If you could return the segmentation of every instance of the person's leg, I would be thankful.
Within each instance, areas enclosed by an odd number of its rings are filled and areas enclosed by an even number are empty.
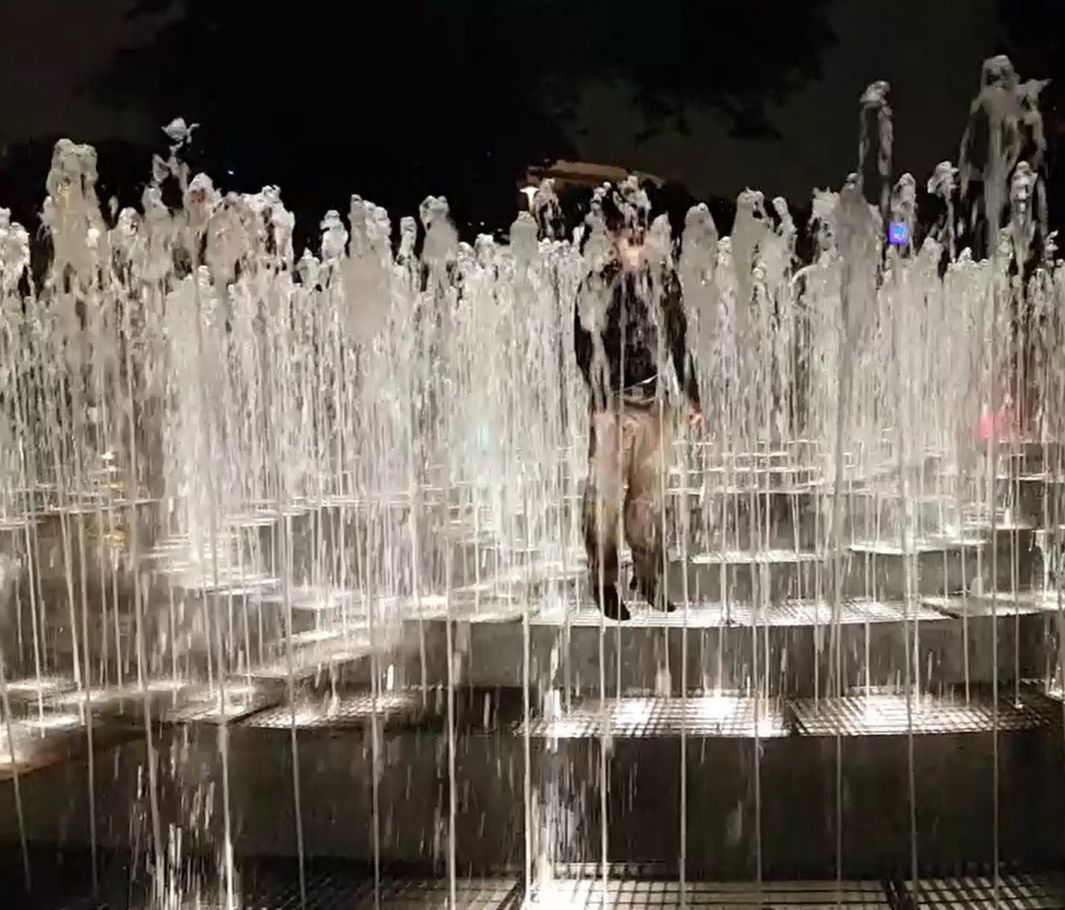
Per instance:
[[[588,476],[584,492],[583,507],[584,536],[589,568],[589,582],[593,598],[608,618],[624,620],[629,618],[629,614],[620,597],[618,590],[618,525],[622,492],[622,466],[626,459],[619,456],[619,447],[622,443],[617,417],[612,411],[592,412],[590,433]]]
[[[668,408],[662,404],[656,403],[646,408],[633,409],[631,416],[635,426],[635,444],[628,476],[628,492],[625,503],[625,532],[632,552],[635,587],[652,607],[671,611],[676,608],[666,599],[663,587],[663,534],[664,506],[662,492],[665,475],[665,441],[668,437],[671,417]]]

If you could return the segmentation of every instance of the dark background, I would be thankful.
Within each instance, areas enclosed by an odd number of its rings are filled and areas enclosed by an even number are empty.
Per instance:
[[[35,224],[52,145],[59,135],[94,143],[100,152],[100,198],[135,203],[150,171],[150,154],[166,147],[160,127],[177,115],[201,124],[191,158],[223,188],[250,191],[275,183],[300,220],[300,240],[313,238],[318,220],[329,207],[346,212],[351,192],[385,205],[397,221],[430,193],[447,195],[462,233],[506,229],[520,205],[517,190],[528,166],[561,157],[637,169],[668,180],[668,204],[683,208],[693,197],[710,201],[727,231],[731,200],[746,186],[785,196],[802,218],[814,187],[836,187],[857,162],[857,96],[875,78],[890,80],[895,121],[895,172],[912,171],[922,187],[938,160],[955,159],[984,57],[1008,53],[1023,78],[1050,77],[1042,102],[1050,146],[1051,222],[1057,226],[1065,215],[1065,178],[1055,180],[1063,139],[1065,3],[1060,0],[745,0],[741,3],[671,0],[412,0],[381,4],[338,3],[270,4],[248,0],[0,0],[0,202],[29,226]]]

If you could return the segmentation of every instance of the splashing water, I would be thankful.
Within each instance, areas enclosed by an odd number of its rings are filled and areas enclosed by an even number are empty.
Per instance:
[[[608,899],[613,752],[637,671],[621,662],[623,636],[599,617],[594,673],[576,639],[590,594],[579,515],[587,446],[587,398],[571,353],[574,314],[587,331],[603,325],[606,291],[585,279],[613,255],[601,208],[607,189],[596,190],[587,224],[564,240],[555,185],[533,187],[506,240],[460,241],[445,198],[428,197],[394,242],[387,212],[353,195],[347,217],[325,213],[318,250],[294,256],[293,219],[273,186],[254,194],[225,193],[181,160],[196,127],[174,120],[139,207],[105,218],[96,199],[96,152],[63,139],[56,145],[41,218],[52,249],[43,271],[30,273],[30,234],[0,208],[0,699],[28,884],[30,871],[18,772],[29,749],[12,695],[31,690],[43,726],[53,677],[74,692],[90,745],[103,698],[136,690],[143,704],[143,836],[155,901],[177,907],[193,892],[239,907],[229,728],[265,703],[267,680],[281,681],[289,726],[293,835],[306,899],[299,699],[323,678],[334,702],[346,692],[345,669],[367,657],[375,901],[379,903],[390,825],[382,816],[387,700],[396,691],[444,692],[446,793],[432,859],[446,869],[450,905],[457,901],[467,689],[477,684],[468,626],[494,612],[520,619],[523,830],[526,897],[567,858],[594,859]],[[1002,513],[998,467],[1003,448],[1035,441],[1046,456],[1061,437],[1065,279],[1047,229],[1040,82],[1021,82],[1006,58],[988,60],[957,166],[942,161],[926,184],[945,212],[921,241],[914,177],[891,181],[892,125],[887,83],[873,83],[860,99],[859,162],[840,190],[814,194],[812,262],[796,261],[797,228],[784,201],[744,190],[730,237],[721,237],[707,207],[693,206],[677,239],[666,217],[651,219],[646,255],[680,275],[706,412],[705,437],[665,424],[662,534],[669,598],[681,600],[679,666],[670,666],[669,624],[651,685],[680,705],[679,878],[687,900],[689,723],[707,692],[753,696],[755,876],[762,887],[761,736],[772,734],[788,653],[770,655],[770,634],[781,606],[808,611],[814,631],[813,702],[873,690],[868,628],[860,667],[842,644],[854,598],[880,596],[853,554],[898,553],[907,654],[893,677],[907,695],[911,876],[918,876],[913,740],[915,702],[928,688],[919,657],[921,596],[988,593],[995,619],[998,548],[953,590],[921,591],[920,554],[963,551],[979,533],[994,541]],[[581,850],[560,773],[543,776],[533,728],[571,722],[584,693],[597,695],[598,741],[595,849]],[[218,796],[180,775],[184,752],[159,731],[181,690],[206,690],[199,716],[217,724]],[[836,881],[845,874],[842,734],[836,733]],[[813,532],[794,519],[780,536],[774,503],[786,482],[790,509],[811,496]],[[618,187],[626,220],[647,222],[651,201],[633,177]],[[688,644],[713,605],[721,608],[716,650]],[[190,882],[190,855],[213,854],[218,882]],[[724,641],[744,616],[749,659],[731,662]],[[159,791],[175,785],[189,796],[179,818],[169,817]],[[201,803],[221,806],[218,843],[211,845]],[[774,564],[796,563],[798,583],[780,592]],[[542,629],[563,629],[545,661]],[[444,622],[442,665],[431,635],[435,621]],[[1046,535],[1060,546],[1060,521],[1046,515]],[[162,189],[178,186],[183,204],[167,208]],[[738,563],[750,567],[745,596],[737,594]],[[961,209],[980,212],[981,226],[958,224]],[[930,533],[923,517],[933,499],[939,526]],[[905,228],[888,251],[887,221]],[[1009,672],[1020,702],[1020,655]]]

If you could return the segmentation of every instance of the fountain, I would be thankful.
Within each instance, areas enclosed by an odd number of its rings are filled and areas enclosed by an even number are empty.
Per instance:
[[[359,197],[322,218],[319,252],[294,255],[293,222],[276,189],[227,195],[182,162],[193,128],[174,120],[138,210],[101,211],[93,149],[62,140],[55,149],[42,216],[52,255],[42,270],[30,270],[30,235],[0,209],[0,767],[13,886],[42,895],[56,853],[83,858],[82,892],[136,894],[145,906],[392,906],[610,906],[652,891],[672,907],[719,900],[890,906],[963,887],[948,878],[977,870],[966,886],[993,902],[1053,888],[1063,834],[1062,533],[1065,281],[1046,222],[1039,83],[1022,83],[1005,57],[988,61],[958,168],[944,161],[927,184],[945,215],[927,231],[919,226],[915,178],[892,179],[890,86],[875,82],[860,98],[860,163],[839,191],[813,196],[814,258],[800,264],[788,204],[745,190],[730,237],[721,237],[705,205],[692,208],[678,237],[661,216],[649,231],[656,254],[676,260],[707,413],[704,433],[675,426],[666,477],[669,614],[634,602],[628,624],[609,623],[592,607],[579,518],[587,448],[586,395],[571,352],[576,292],[605,241],[595,210],[570,239],[555,238],[557,203],[550,182],[531,191],[507,238],[460,242],[443,198],[430,198],[394,232],[387,213]]]

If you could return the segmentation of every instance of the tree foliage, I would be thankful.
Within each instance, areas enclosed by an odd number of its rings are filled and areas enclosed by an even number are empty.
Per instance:
[[[1040,92],[1039,102],[1047,144],[1046,165],[1048,176],[1048,203],[1051,228],[1059,226],[1065,221],[1065,176],[1062,172],[1062,165],[1065,161],[1065,4],[1035,0],[999,0],[999,15],[1002,28],[1002,41],[1000,50],[1011,58],[1015,68],[1023,79],[1050,79],[1049,84]]]
[[[818,73],[819,56],[832,37],[825,19],[826,0],[792,3],[758,0],[727,4],[682,0],[406,0],[400,3],[271,6],[249,0],[141,0],[132,15],[160,15],[164,24],[150,45],[124,51],[96,88],[116,101],[142,104],[161,124],[177,114],[204,125],[199,140],[214,174],[231,170],[241,185],[276,181],[298,213],[345,206],[343,193],[360,192],[407,214],[426,193],[447,193],[459,218],[496,227],[514,210],[514,180],[528,163],[573,154],[567,130],[583,88],[592,80],[616,81],[632,91],[634,142],[660,129],[684,129],[686,116],[695,105],[719,109],[741,133],[773,135],[766,107]]]

